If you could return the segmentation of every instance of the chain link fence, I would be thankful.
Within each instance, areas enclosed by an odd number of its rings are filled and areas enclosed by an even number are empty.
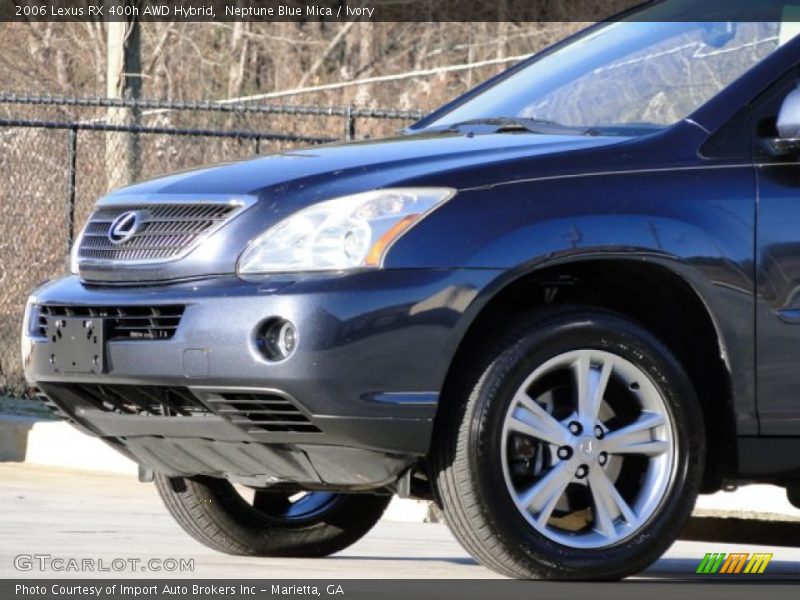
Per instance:
[[[422,116],[414,111],[297,105],[263,105],[201,102],[134,101],[89,97],[32,96],[0,92],[0,283],[0,394],[22,396],[27,392],[20,362],[19,340],[24,303],[30,291],[44,280],[66,273],[66,256],[74,234],[87,218],[97,198],[120,185],[174,171],[217,162],[224,162],[287,148],[336,140],[389,135]]]

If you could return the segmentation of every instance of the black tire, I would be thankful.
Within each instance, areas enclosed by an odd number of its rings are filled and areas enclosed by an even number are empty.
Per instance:
[[[182,478],[156,474],[155,485],[168,510],[181,527],[197,541],[215,550],[232,555],[289,557],[324,557],[345,549],[368,533],[380,518],[391,500],[390,495],[360,494],[335,494],[328,503],[313,513],[301,518],[283,518],[269,507],[258,509],[244,499],[227,480],[209,477]],[[279,502],[289,494],[274,494]]]
[[[510,577],[530,579],[617,579],[639,572],[658,559],[677,538],[687,522],[696,500],[703,470],[705,440],[701,411],[692,385],[683,367],[663,344],[643,328],[621,315],[585,307],[558,307],[527,315],[513,328],[491,338],[484,337],[482,348],[460,364],[445,391],[441,413],[437,419],[432,461],[436,482],[436,495],[452,533],[475,558],[490,569]],[[617,544],[598,548],[579,548],[558,543],[534,528],[516,507],[498,465],[502,455],[500,438],[507,407],[524,378],[547,360],[562,353],[587,348],[616,354],[631,362],[647,374],[662,395],[673,419],[676,453],[671,485],[652,516],[630,537]]]

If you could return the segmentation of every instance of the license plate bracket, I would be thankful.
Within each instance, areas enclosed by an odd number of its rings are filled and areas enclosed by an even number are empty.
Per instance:
[[[48,318],[46,330],[48,341],[49,362],[54,372],[59,373],[92,374],[100,374],[104,372],[106,322],[103,318],[81,317],[66,317],[60,316]]]

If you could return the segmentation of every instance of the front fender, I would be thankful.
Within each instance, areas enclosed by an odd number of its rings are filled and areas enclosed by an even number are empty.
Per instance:
[[[397,243],[387,259],[387,266],[461,267],[500,270],[500,275],[482,290],[464,315],[464,335],[470,324],[498,293],[522,277],[559,264],[610,259],[652,264],[686,282],[705,306],[717,331],[721,353],[730,373],[739,416],[739,433],[757,433],[754,373],[754,326],[753,319],[754,273],[755,182],[752,167],[730,166],[723,168],[684,168],[675,170],[609,173],[514,182],[462,192]]]

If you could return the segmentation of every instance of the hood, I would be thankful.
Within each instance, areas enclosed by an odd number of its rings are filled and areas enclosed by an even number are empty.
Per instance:
[[[619,143],[629,138],[607,137],[560,136],[516,133],[467,135],[451,132],[426,134],[422,133],[386,139],[339,143],[291,151],[168,175],[119,190],[111,195],[188,194],[206,194],[261,195],[273,187],[306,189],[316,185],[330,185],[346,180],[370,182],[361,189],[371,189],[388,185],[420,183],[428,177],[451,171],[485,167],[494,164]]]
[[[234,273],[238,257],[251,240],[290,214],[313,203],[343,195],[390,186],[441,186],[459,189],[496,183],[552,169],[552,163],[577,169],[577,161],[560,160],[562,153],[577,153],[622,142],[629,138],[536,135],[527,133],[484,134],[473,135],[447,132],[416,134],[381,140],[369,140],[308,148],[172,174],[124,188],[105,197],[99,203],[100,207],[127,211],[154,203],[198,203],[237,200],[247,207],[176,260],[162,262],[97,260],[80,263],[80,275],[86,282],[126,284],[202,277]]]

